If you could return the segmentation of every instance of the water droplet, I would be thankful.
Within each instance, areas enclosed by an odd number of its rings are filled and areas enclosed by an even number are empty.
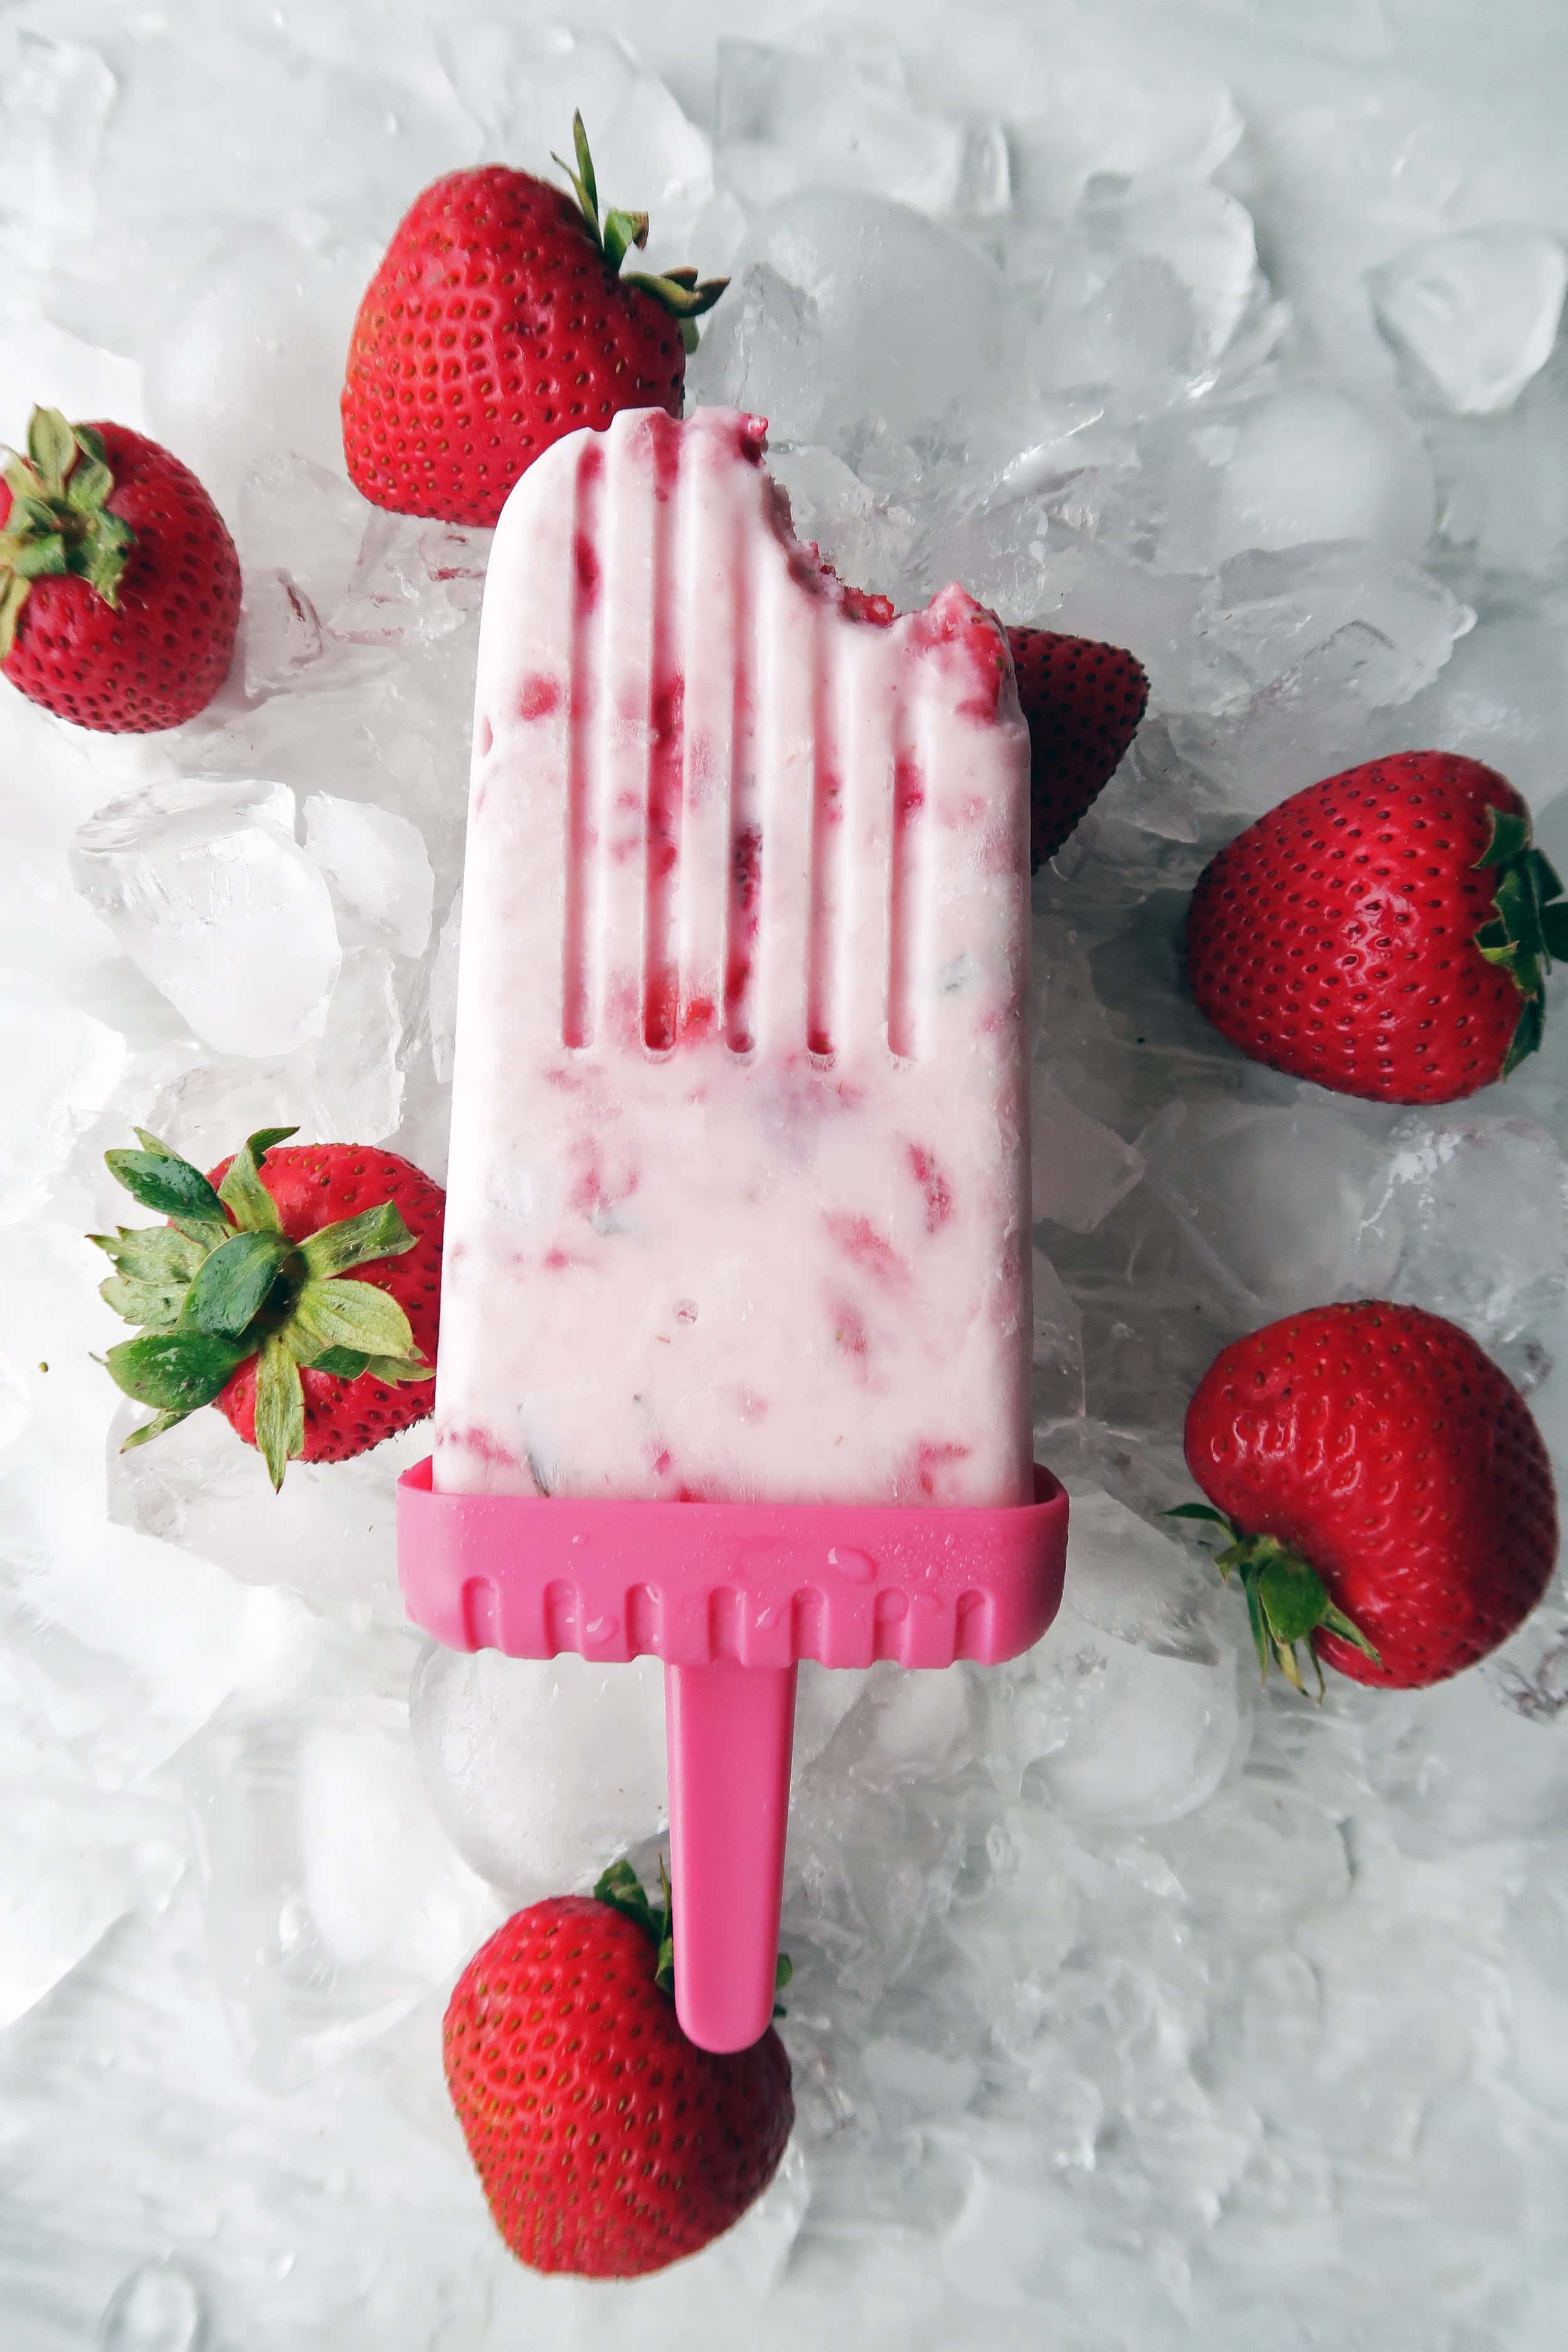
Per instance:
[[[870,1555],[856,1548],[838,1546],[828,1549],[827,1564],[846,1579],[858,1582],[867,1582],[874,1580],[877,1574],[877,1564]]]

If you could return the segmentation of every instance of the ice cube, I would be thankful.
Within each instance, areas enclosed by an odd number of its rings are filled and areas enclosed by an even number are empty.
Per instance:
[[[0,82],[0,215],[35,221],[47,238],[63,247],[92,231],[98,210],[98,162],[104,129],[117,96],[115,77],[100,51],[78,40],[56,38],[32,26],[21,26]],[[33,399],[51,398],[46,387],[26,387]],[[0,415],[0,431],[12,431],[11,418]],[[0,380],[8,380],[0,355]]]
[[[458,972],[461,934],[462,894],[460,886],[442,927],[429,977],[426,1010],[434,1076],[444,1087],[451,1077],[455,1040]]]
[[[181,1767],[198,1845],[212,1962],[236,2037],[257,2078],[271,2089],[295,2088],[374,2039],[451,1974],[502,1916],[493,1895],[449,1847],[424,1790],[410,1742],[406,1705],[377,1689],[378,1665],[349,1676],[339,1664],[317,1668],[289,1705],[231,1709],[184,1753]]]
[[[1138,1139],[1150,1184],[1173,1209],[1205,1270],[1233,1296],[1238,1313],[1257,1322],[1336,1299],[1385,1296],[1404,1242],[1403,1222],[1389,1198],[1386,1156],[1352,1118],[1307,1106],[1289,1109],[1236,1103],[1188,1104],[1171,1103]]]
[[[0,1065],[6,1072],[7,1114],[0,1131],[0,1223],[29,1216],[41,1204],[47,1181],[68,1160],[75,1141],[107,1103],[127,1066],[125,1039],[105,1024],[79,1010],[50,986],[25,972],[0,969]]]
[[[353,920],[386,936],[401,955],[420,956],[429,939],[435,879],[419,828],[405,817],[376,805],[320,793],[306,798],[302,811],[305,846],[330,883],[345,942],[353,942]]]
[[[200,1039],[219,1052],[258,1057],[284,1055],[321,1032],[342,957],[327,884],[293,837],[294,797],[287,786],[258,781],[199,776],[150,786],[102,809],[78,831],[71,855],[72,878],[127,954],[166,997]]]
[[[1005,211],[1010,196],[1006,142],[994,118],[939,115],[923,109],[910,94],[901,58],[893,48],[825,49],[809,55],[750,40],[720,40],[718,54],[716,164],[720,178],[754,206],[805,188],[828,188],[891,198],[936,216],[992,215]]]
[[[398,1622],[404,1615],[394,1572],[396,1478],[429,1452],[429,1432],[419,1424],[349,1462],[291,1465],[279,1495],[269,1494],[258,1453],[241,1441],[216,1410],[203,1409],[155,1442],[123,1454],[118,1449],[141,1412],[127,1407],[110,1432],[110,1517],[221,1568],[244,1585],[289,1584],[320,1604]]]
[[[1473,630],[1458,641],[1439,676],[1397,714],[1386,748],[1395,751],[1415,745],[1454,748],[1497,768],[1512,782],[1539,814],[1568,785],[1563,746],[1568,736],[1568,616],[1555,600],[1545,599],[1529,610],[1497,608],[1486,610]]]
[[[297,452],[326,467],[342,470],[341,394],[344,357],[358,304],[379,256],[371,238],[329,236],[300,214],[293,216],[304,231],[255,220],[231,226],[218,236],[164,317],[146,353],[148,429],[194,469],[226,520],[234,520],[244,475],[268,452]]]
[[[0,1805],[0,2028],[12,2025],[82,1961],[113,1924],[138,1905],[155,1908],[166,1901],[184,1866],[184,1856],[168,1832],[178,1828],[153,1805],[126,1798],[109,1807],[96,1790],[55,1773],[47,1786],[12,1783]]]
[[[1010,1727],[1016,1752],[1030,1780],[1070,1818],[1089,1825],[1143,1827],[1177,1819],[1199,1807],[1222,1780],[1237,1750],[1241,1730],[1236,1662],[1225,1599],[1210,1569],[1105,1494],[1090,1491],[1072,1496],[1067,1589],[1061,1612],[1020,1674]]]
[[[1396,558],[1418,558],[1426,547],[1435,521],[1435,484],[1431,459],[1415,430],[1398,411],[1334,385],[1305,383],[1284,388],[1234,412],[1237,441],[1218,483],[1213,543],[1217,561],[1249,549],[1279,550],[1316,541],[1363,540]]]
[[[581,110],[590,140],[602,205],[647,212],[652,223],[643,267],[707,266],[708,257],[689,243],[713,184],[709,141],[688,118],[668,87],[641,64],[632,47],[618,38],[552,26],[535,27],[491,20],[442,27],[437,37],[437,51],[457,94],[482,131],[485,153],[505,157],[532,173],[552,178],[552,154],[570,157],[574,110]]]
[[[1368,274],[1376,324],[1420,393],[1457,414],[1494,414],[1509,407],[1552,353],[1568,285],[1568,252],[1558,238],[1542,229],[1501,226],[1468,228],[1414,247]]]
[[[239,661],[246,697],[251,700],[289,685],[322,653],[326,636],[315,607],[286,569],[247,572],[243,594]]]
[[[815,302],[820,338],[820,369],[827,413],[839,428],[874,414],[896,435],[956,410],[973,395],[996,364],[1002,341],[1002,287],[995,267],[973,245],[907,206],[869,196],[806,192],[787,196],[754,219],[736,257],[736,274],[763,262]]]
[[[98,346],[66,330],[35,305],[15,300],[0,306],[0,440],[13,447],[25,447],[27,422],[35,404],[58,408],[73,422],[112,421],[146,430],[146,400],[142,370],[134,361]]]
[[[470,1864],[517,1905],[590,1886],[601,1869],[659,1830],[668,1815],[662,1667],[655,1659],[608,1668],[567,1654],[549,1661],[510,1660],[488,1651],[468,1654],[427,1647],[415,1671],[409,1704],[414,1746],[433,1804],[450,1838]]]
[[[233,527],[248,587],[251,575],[268,568],[286,575],[318,614],[330,613],[345,596],[371,516],[363,500],[345,478],[340,466],[321,463],[285,450],[250,466],[240,486]]]
[[[1084,1376],[1081,1319],[1077,1307],[1045,1254],[1037,1248],[1032,1254],[1034,1420],[1037,1433],[1081,1418],[1084,1411]]]
[[[688,399],[693,404],[727,406],[768,416],[772,446],[809,441],[820,419],[824,402],[823,341],[816,302],[764,261],[740,268],[718,310],[705,320],[700,345],[687,372]]]
[[[198,2352],[205,2324],[202,2298],[187,2270],[170,2257],[142,2264],[121,2282],[99,2322],[98,2352]]]
[[[1033,1215],[1080,1233],[1091,1233],[1141,1180],[1144,1162],[1136,1150],[1071,1101],[1049,1071],[1037,1069],[1031,1086]]]
[[[1405,1240],[1391,1294],[1458,1320],[1487,1347],[1510,1339],[1562,1302],[1568,1278],[1568,1236],[1564,1230],[1564,1162],[1558,1141],[1542,1128],[1526,1118],[1448,1117],[1433,1120],[1415,1115],[1394,1129],[1388,1184]]]
[[[845,582],[874,593],[894,593],[910,549],[914,525],[910,510],[876,496],[841,459],[826,449],[807,446],[771,461],[771,472],[787,491],[796,538],[815,543]]]
[[[1089,178],[1097,172],[1125,174],[1168,173],[1187,183],[1207,181],[1235,151],[1245,127],[1233,95],[1221,82],[1180,66],[1147,79],[1131,76],[1107,58],[1087,55],[1053,58],[1047,110],[1009,120],[1008,132],[1021,207],[1061,216],[1071,211]]]
[[[1513,2067],[1520,2088],[1528,2100],[1559,2117],[1568,2117],[1568,2034],[1563,1986],[1568,1979],[1568,1903],[1563,1896],[1561,1841],[1553,1840],[1539,1852],[1529,1879],[1513,1895],[1507,1916],[1506,1969],[1510,2006]]]
[[[344,953],[321,1033],[312,1049],[300,1131],[323,1139],[374,1144],[390,1136],[399,1125],[405,1081],[401,1065],[402,1021],[391,957],[384,948],[353,947]]]

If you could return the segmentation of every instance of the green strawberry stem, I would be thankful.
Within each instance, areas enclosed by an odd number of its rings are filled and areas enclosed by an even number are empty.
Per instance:
[[[1476,944],[1486,960],[1509,972],[1523,1000],[1501,1076],[1506,1077],[1542,1044],[1544,1020],[1544,980],[1554,961],[1568,959],[1568,902],[1563,901],[1563,885],[1544,855],[1533,847],[1530,814],[1488,808],[1491,836],[1476,869],[1493,869],[1497,877],[1494,887],[1495,916],[1475,932]]]
[[[597,183],[581,110],[574,114],[573,127],[575,171],[556,154],[551,158],[571,181],[590,235],[616,274],[620,274],[627,250],[645,247],[650,225],[647,213],[612,209],[600,220]],[[696,268],[683,267],[658,274],[637,271],[626,273],[623,283],[638,287],[655,297],[680,323],[685,348],[689,354],[697,349],[696,319],[712,308],[728,285],[727,278],[699,281]]]
[[[595,1897],[631,1918],[652,1937],[657,1948],[655,1981],[661,1990],[673,1997],[674,1979],[674,1918],[672,1889],[662,1854],[658,1862],[662,1902],[657,1909],[651,1903],[629,1859],[623,1857],[603,1871],[593,1890]],[[794,1971],[789,1958],[781,1952],[776,1958],[775,1992],[783,1992]],[[776,2001],[773,2013],[778,2018],[787,2013]]]
[[[58,411],[39,406],[34,408],[28,428],[26,455],[14,454],[2,470],[12,501],[0,541],[0,663],[11,655],[20,615],[35,580],[51,576],[81,577],[111,608],[118,605],[120,581],[136,538],[132,529],[106,505],[115,485],[100,436],[89,426],[72,426]]]
[[[1272,1662],[1300,1694],[1306,1696],[1297,1645],[1305,1643],[1317,1677],[1319,1702],[1324,1695],[1323,1676],[1313,1637],[1320,1630],[1331,1632],[1350,1643],[1375,1664],[1381,1664],[1377,1651],[1359,1627],[1331,1601],[1320,1575],[1304,1555],[1269,1535],[1247,1536],[1229,1516],[1205,1504],[1189,1504],[1173,1507],[1164,1516],[1214,1525],[1228,1537],[1227,1546],[1215,1555],[1215,1564],[1226,1582],[1234,1571],[1241,1583],[1264,1685]]]
[[[163,1225],[87,1236],[110,1257],[115,1272],[100,1286],[100,1297],[140,1334],[109,1349],[105,1366],[124,1393],[154,1408],[154,1417],[131,1433],[122,1451],[146,1443],[215,1400],[242,1363],[256,1358],[255,1436],[275,1488],[303,1449],[305,1424],[301,1367],[350,1381],[368,1372],[387,1383],[431,1379],[401,1305],[371,1282],[340,1279],[352,1270],[406,1252],[416,1242],[395,1204],[388,1202],[318,1230],[297,1244],[282,1233],[277,1206],[259,1174],[268,1150],[298,1131],[288,1128],[258,1131],[237,1153],[218,1187],[153,1134],[137,1129],[140,1150],[107,1152],[109,1170],[139,1203],[171,1221]]]

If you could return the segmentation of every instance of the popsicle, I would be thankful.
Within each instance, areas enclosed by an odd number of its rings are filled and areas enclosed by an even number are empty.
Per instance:
[[[794,536],[757,418],[702,409],[683,423],[644,410],[555,444],[521,479],[502,513],[489,564],[480,638],[465,880],[433,1495],[553,1499],[554,1512],[466,1517],[468,1549],[449,1561],[449,1612],[405,1572],[411,1610],[449,1640],[667,1659],[679,2010],[700,2040],[731,2047],[766,2025],[755,1950],[777,1924],[795,1661],[1005,1655],[1043,1629],[1056,1601],[1038,1563],[988,1592],[976,1561],[985,1519],[1016,1551],[1036,1507],[1066,1514],[1030,1461],[1026,1067],[1028,746],[999,625],[958,587],[899,620],[845,589]],[[525,1607],[473,1549],[481,1526],[537,1550]],[[763,1849],[755,1871],[733,1868],[747,1838]],[[660,1573],[626,1573],[640,1545]]]

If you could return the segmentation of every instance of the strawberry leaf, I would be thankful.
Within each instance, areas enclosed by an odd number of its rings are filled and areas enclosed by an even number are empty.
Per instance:
[[[1489,807],[1488,813],[1490,828],[1488,845],[1477,864],[1478,868],[1507,866],[1521,857],[1531,846],[1531,824],[1528,815]]]
[[[123,1319],[138,1327],[153,1330],[172,1328],[178,1323],[188,1293],[184,1283],[163,1282],[113,1275],[99,1286],[99,1296]]]
[[[310,1277],[331,1276],[378,1259],[402,1254],[415,1245],[415,1239],[395,1204],[390,1202],[316,1231],[300,1244],[300,1253]]]
[[[50,488],[60,486],[77,456],[77,440],[70,425],[59,411],[40,406],[34,407],[27,432],[27,454],[32,466]]]
[[[278,1233],[280,1221],[276,1204],[258,1175],[268,1149],[298,1132],[297,1127],[257,1131],[235,1155],[218,1190],[218,1195],[242,1231]]]
[[[310,1344],[311,1356],[328,1349],[347,1348],[370,1355],[419,1362],[410,1326],[402,1307],[385,1292],[365,1280],[331,1278],[308,1280],[299,1295],[291,1321],[291,1334]]]
[[[110,1349],[104,1361],[116,1384],[132,1399],[165,1411],[186,1412],[210,1402],[219,1393],[247,1351],[229,1340],[193,1331],[176,1329],[149,1332]]]
[[[109,1171],[140,1204],[169,1218],[194,1241],[209,1244],[231,1230],[220,1198],[204,1174],[144,1131],[137,1131],[146,1148],[142,1150],[112,1150],[104,1155]]]
[[[203,1261],[202,1247],[174,1227],[165,1226],[119,1229],[114,1235],[89,1234],[87,1238],[106,1253],[119,1273],[131,1278],[155,1282],[189,1283]]]
[[[255,1413],[256,1443],[265,1460],[275,1491],[281,1488],[288,1461],[301,1455],[304,1438],[304,1401],[298,1366],[292,1353],[279,1333],[266,1339],[258,1356]]]
[[[292,1245],[281,1234],[242,1230],[234,1234],[205,1259],[185,1293],[183,1320],[187,1327],[212,1336],[239,1339],[247,1330],[271,1293],[284,1261],[291,1253]]]
[[[605,256],[613,269],[619,270],[627,250],[633,247],[640,249],[646,246],[649,226],[649,217],[647,213],[633,213],[613,208],[605,216],[603,230],[603,244]]]
[[[1374,1663],[1381,1663],[1376,1649],[1354,1622],[1331,1601],[1320,1573],[1301,1553],[1269,1534],[1245,1534],[1228,1516],[1205,1504],[1190,1504],[1171,1508],[1164,1516],[1211,1522],[1234,1538],[1215,1560],[1223,1577],[1238,1572],[1263,1682],[1274,1664],[1299,1693],[1306,1695],[1297,1648],[1305,1643],[1316,1674],[1320,1699],[1323,1694],[1323,1680],[1314,1637],[1326,1630],[1351,1643]]]
[[[178,1425],[191,1416],[184,1409],[159,1412],[152,1420],[140,1425],[127,1435],[120,1449],[121,1453],[133,1450]]]

